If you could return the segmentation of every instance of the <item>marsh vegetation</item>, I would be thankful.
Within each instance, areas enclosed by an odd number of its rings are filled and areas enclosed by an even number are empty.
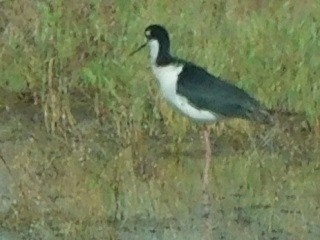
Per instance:
[[[215,218],[214,232],[216,239],[320,239],[320,56],[319,52],[320,16],[320,4],[318,0],[259,1],[255,0],[174,1],[164,0],[129,1],[75,0],[64,1],[0,0],[0,231],[0,238],[17,239],[202,239],[201,185],[204,149],[199,133],[199,127],[172,111],[162,99],[148,66],[147,52],[128,57],[129,53],[144,41],[143,29],[151,23],[162,23],[171,31],[173,53],[198,63],[211,72],[241,87],[257,97],[276,113],[277,125],[271,128],[260,126],[240,120],[224,122],[213,127],[214,143],[214,160],[211,194],[214,200],[213,210]]]

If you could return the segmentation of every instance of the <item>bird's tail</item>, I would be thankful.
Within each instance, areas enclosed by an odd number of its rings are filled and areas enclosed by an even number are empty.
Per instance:
[[[274,119],[269,110],[263,107],[257,107],[259,108],[255,108],[252,112],[251,110],[250,113],[248,117],[252,120],[257,122],[260,123],[267,125],[273,125],[275,124]]]

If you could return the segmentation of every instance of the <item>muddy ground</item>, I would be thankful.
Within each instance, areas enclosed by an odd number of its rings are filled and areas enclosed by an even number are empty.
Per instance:
[[[17,97],[10,95],[12,104],[0,106],[0,240],[28,239],[204,239],[201,197],[201,173],[203,150],[202,142],[197,132],[192,131],[185,136],[180,144],[179,151],[172,150],[173,141],[171,137],[166,135],[165,129],[157,136],[144,136],[142,152],[137,153],[135,149],[141,149],[134,142],[123,143],[114,130],[111,123],[100,124],[89,102],[80,101],[73,107],[72,112],[77,122],[75,133],[69,135],[65,138],[58,134],[49,134],[45,129],[41,107],[29,101],[22,101]],[[310,131],[299,117],[295,118],[286,116],[281,118],[281,123],[276,130],[256,127],[248,136],[244,131],[238,131],[227,127],[226,133],[220,134],[214,142],[215,160],[213,192],[213,232],[216,239],[320,239],[320,199],[319,182],[320,166],[319,153],[319,138],[316,133]],[[250,171],[237,173],[237,169],[247,164],[253,167]],[[258,183],[254,178],[259,170]],[[261,165],[256,167],[255,163],[260,161]]]

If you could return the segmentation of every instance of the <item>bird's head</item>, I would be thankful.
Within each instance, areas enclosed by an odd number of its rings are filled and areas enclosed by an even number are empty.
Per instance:
[[[145,30],[145,36],[148,42],[151,41],[155,41],[153,40],[160,42],[158,43],[167,42],[169,41],[169,35],[167,31],[163,26],[155,24],[156,25],[149,25]]]
[[[156,24],[153,25],[149,25],[145,30],[144,33],[147,40],[147,42],[142,45],[130,54],[130,56],[141,50],[143,48],[148,45],[150,48],[150,52],[151,60],[154,61],[158,56],[160,49],[162,53],[168,53],[169,55],[170,44],[169,35],[167,31],[163,26]]]

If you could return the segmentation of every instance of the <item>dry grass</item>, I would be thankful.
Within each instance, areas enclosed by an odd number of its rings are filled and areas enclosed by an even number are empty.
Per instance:
[[[146,67],[147,60],[144,52],[128,59],[128,53],[143,40],[143,28],[152,22],[160,22],[166,25],[172,34],[174,52],[178,55],[200,63],[214,73],[229,79],[257,96],[270,107],[278,110],[279,125],[271,129],[264,128],[237,120],[214,126],[215,140],[214,178],[211,193],[214,199],[215,237],[229,239],[318,239],[320,235],[319,154],[319,111],[320,102],[318,42],[320,21],[318,12],[320,7],[318,1],[237,1],[233,0],[208,2],[154,1],[101,1],[97,0],[65,1],[0,1],[0,124],[0,173],[7,185],[0,185],[1,200],[10,208],[0,208],[0,234],[5,229],[24,239],[191,239],[202,238],[201,213],[201,183],[203,147],[197,128],[171,110],[161,99]],[[290,117],[282,112],[295,112]]]

